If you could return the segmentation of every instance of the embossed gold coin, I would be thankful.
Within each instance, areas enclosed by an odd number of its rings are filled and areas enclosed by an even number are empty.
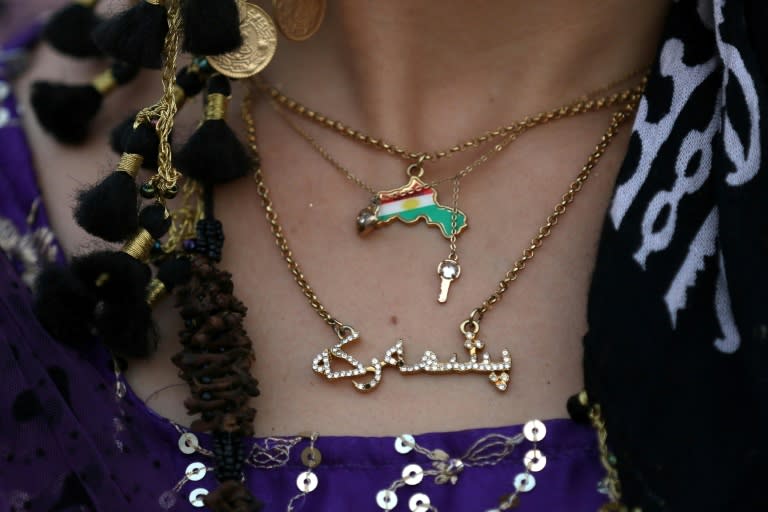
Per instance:
[[[271,17],[259,6],[240,0],[238,6],[240,13],[240,28],[243,40],[242,46],[236,50],[225,54],[207,57],[208,61],[213,68],[225,76],[232,78],[244,78],[252,76],[264,69],[269,63],[274,55],[277,45],[277,30]]]
[[[325,14],[326,4],[326,0],[273,0],[276,21],[282,33],[289,39],[295,41],[303,41],[309,38],[316,33],[320,26]]]

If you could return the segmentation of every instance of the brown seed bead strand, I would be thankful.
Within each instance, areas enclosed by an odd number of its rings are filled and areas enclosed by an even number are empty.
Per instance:
[[[257,382],[249,372],[254,358],[251,341],[242,324],[247,309],[233,294],[233,285],[230,274],[215,267],[212,261],[203,255],[194,255],[191,262],[192,276],[189,282],[176,290],[177,305],[185,325],[179,336],[184,348],[171,359],[180,370],[180,375],[188,384],[192,395],[184,402],[189,415],[201,415],[191,425],[191,430],[203,432],[210,431],[214,438],[215,473],[221,485],[204,498],[205,505],[215,512],[255,512],[261,509],[260,503],[250,494],[241,481],[243,459],[242,438],[253,435],[253,423],[256,411],[249,404],[250,397],[258,396]]]

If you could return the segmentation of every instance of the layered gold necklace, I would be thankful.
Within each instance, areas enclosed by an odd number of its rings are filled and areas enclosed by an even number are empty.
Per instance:
[[[617,133],[620,126],[630,118],[636,109],[645,86],[645,78],[641,85],[610,97],[593,100],[584,100],[526,118],[504,133],[508,145],[523,131],[548,122],[605,107],[608,103],[621,106],[613,115],[607,129],[582,168],[531,241],[497,284],[495,290],[460,322],[459,327],[467,357],[461,358],[455,353],[445,360],[431,350],[426,350],[418,360],[410,361],[406,358],[405,342],[402,338],[384,351],[380,357],[373,357],[365,364],[348,353],[345,346],[360,339],[360,332],[350,324],[340,320],[329,312],[306,278],[290,247],[281,225],[261,168],[256,169],[254,176],[265,215],[276,243],[295,281],[313,309],[333,331],[337,339],[336,343],[317,354],[312,361],[312,371],[329,380],[351,380],[356,390],[366,392],[375,389],[381,381],[385,369],[393,368],[403,375],[425,374],[432,375],[465,374],[485,374],[492,385],[499,391],[508,390],[512,360],[509,349],[502,349],[500,358],[492,360],[480,335],[481,320],[503,296],[550,234],[584,185]],[[258,153],[255,123],[251,112],[254,89],[250,84],[242,104],[242,116],[247,128],[248,145],[254,153]],[[369,144],[376,145],[409,158],[410,153],[374,138]],[[357,138],[362,138],[323,116],[319,121]],[[441,276],[442,280],[449,283],[455,276]],[[340,361],[346,368],[340,369],[335,367]],[[307,114],[316,119],[319,114]],[[423,162],[423,153],[417,157]]]

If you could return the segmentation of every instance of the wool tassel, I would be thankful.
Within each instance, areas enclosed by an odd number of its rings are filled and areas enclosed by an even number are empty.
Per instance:
[[[173,291],[176,286],[186,283],[191,278],[191,264],[189,259],[185,257],[177,257],[165,261],[158,266],[158,270],[156,278],[151,281],[148,288],[146,301],[151,306],[157,303],[160,298]]]
[[[105,53],[113,57],[139,66],[156,69],[161,68],[161,57],[168,28],[166,8],[158,0],[140,0],[135,6],[105,21],[95,28],[92,34],[95,44]]]
[[[93,41],[90,35],[94,28],[104,20],[95,14],[94,9],[97,0],[76,0],[72,3],[55,12],[48,21],[43,32],[43,38],[54,48],[60,52],[77,58],[98,57],[103,55]]]
[[[187,99],[199,94],[205,82],[205,77],[196,66],[186,66],[177,74],[174,92],[177,109],[181,109]],[[141,167],[152,170],[157,168],[157,159],[159,144],[159,139],[152,122],[144,121],[135,130],[142,131],[145,142],[143,149],[135,151],[145,157]],[[126,147],[128,139],[134,131],[133,127],[137,113],[134,113],[111,130],[110,137],[110,145],[114,152],[120,154],[127,151]]]
[[[89,124],[100,108],[104,97],[116,87],[127,83],[137,75],[139,69],[134,66],[120,62],[114,62],[110,69],[95,77],[89,85],[67,85],[43,81],[34,82],[32,86],[31,103],[40,124],[60,142],[70,144],[79,144],[87,138]]]
[[[243,43],[240,29],[239,10],[235,0],[219,0],[215,2],[208,0],[184,0],[182,11],[184,30],[184,48],[187,52],[198,55],[217,55],[233,51],[240,47]]]
[[[147,287],[150,283],[151,271],[146,262],[154,241],[164,235],[170,226],[170,219],[164,207],[158,203],[143,208],[139,215],[139,228],[133,237],[126,242],[121,251],[99,251],[74,258],[68,268],[50,269],[42,273],[38,281],[35,308],[41,323],[60,341],[75,345],[83,345],[90,335],[100,337],[105,345],[119,355],[130,357],[145,357],[152,353],[157,344],[157,336],[151,316],[151,308],[147,301]]]
[[[227,77],[217,74],[208,79],[205,113],[201,124],[177,154],[174,160],[180,172],[192,178],[207,184],[221,184],[243,177],[253,166],[252,159],[225,120],[228,100],[231,93],[230,85]]]

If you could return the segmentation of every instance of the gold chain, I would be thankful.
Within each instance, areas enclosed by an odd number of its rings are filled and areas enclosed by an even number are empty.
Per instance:
[[[615,136],[619,128],[631,115],[635,111],[642,93],[642,87],[631,96],[630,100],[621,110],[614,113],[609,126],[582,169],[547,219],[529,245],[499,283],[494,293],[470,313],[469,317],[462,324],[461,330],[466,333],[476,333],[479,329],[479,323],[482,318],[503,296],[511,282],[515,281],[528,262],[533,258],[537,250],[550,235],[553,228],[558,222],[583,186]],[[294,257],[282,228],[270,197],[270,193],[264,181],[263,173],[260,167],[255,170],[254,177],[257,184],[257,190],[275,241],[297,284],[313,309],[329,326],[333,327],[337,334],[347,328],[343,323],[330,314],[319,299],[304,275],[299,264]],[[241,115],[247,127],[247,138],[250,149],[257,155],[256,129],[251,110],[253,88],[249,85],[241,105]]]
[[[497,130],[493,138],[506,135],[505,139],[455,174],[429,183],[432,188],[446,181],[462,179],[513,141],[518,136],[529,129],[554,121],[582,114],[599,111],[620,104],[626,104],[645,87],[645,78],[639,85],[602,97],[590,99],[583,99],[526,117],[502,129]],[[291,129],[297,133],[303,138],[329,163],[347,179],[368,192],[373,196],[377,195],[378,190],[364,181],[333,157],[318,141],[289,118],[283,110],[275,108]],[[429,159],[428,155],[421,154],[417,166]],[[278,101],[273,98],[270,103],[275,107],[279,106]],[[477,145],[464,147],[476,147]]]
[[[647,74],[648,66],[643,66],[622,77],[583,95],[577,100],[570,102],[569,106],[584,104],[583,110],[569,114],[562,111],[564,107],[544,112],[483,133],[466,141],[439,151],[413,151],[388,142],[381,138],[368,135],[343,123],[306,106],[283,93],[260,76],[253,80],[258,89],[267,94],[279,105],[324,127],[332,129],[356,141],[369,145],[406,160],[436,161],[484,144],[490,141],[516,131],[522,125],[528,125],[532,122],[534,126],[553,119],[542,119],[556,114],[558,118],[583,112],[598,110],[608,105],[593,108],[597,102],[608,101],[612,104],[620,102],[619,95],[628,96],[638,88],[613,94],[604,98],[595,98],[609,90],[634,79]]]

